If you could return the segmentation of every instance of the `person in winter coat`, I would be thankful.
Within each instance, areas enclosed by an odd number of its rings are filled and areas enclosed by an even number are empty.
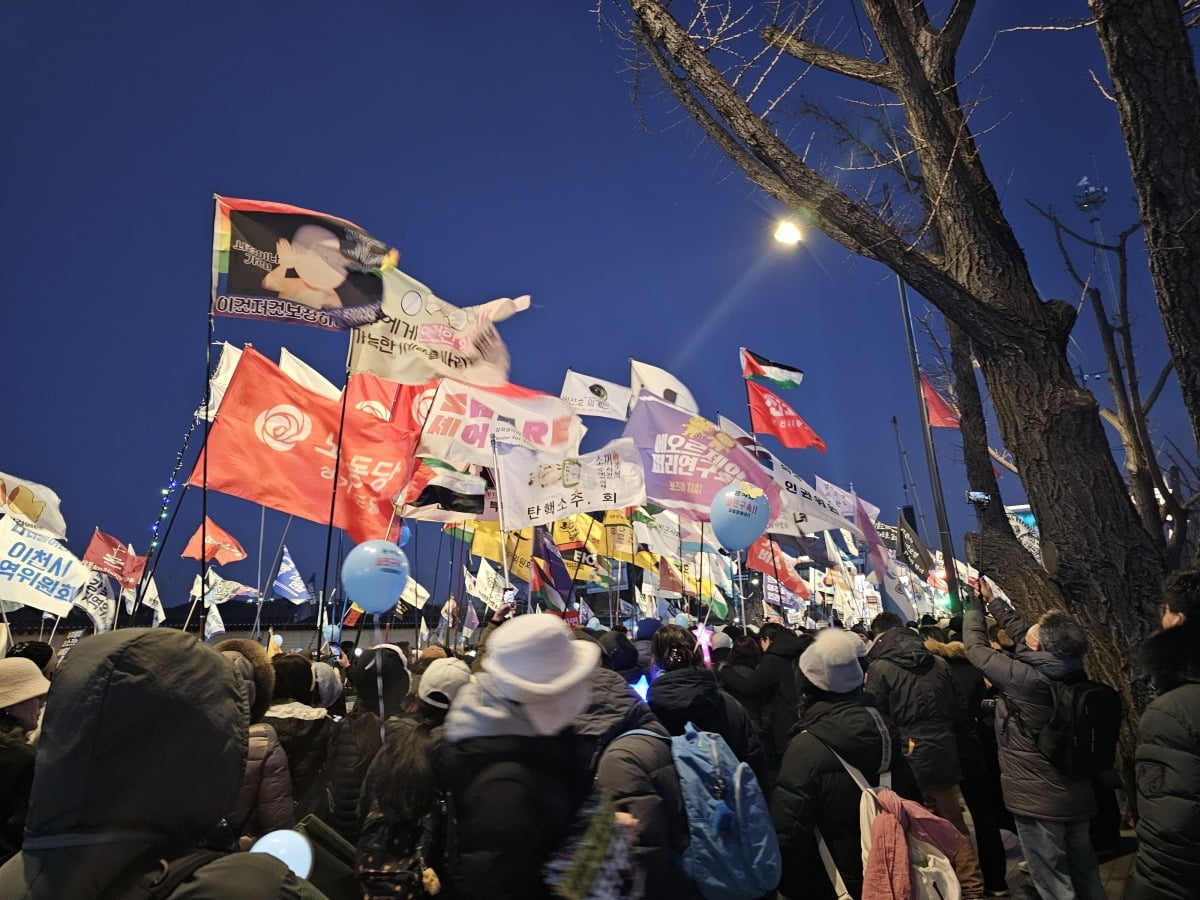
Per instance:
[[[1089,822],[1097,808],[1090,778],[1072,778],[1058,771],[1038,749],[1037,736],[1053,714],[1052,681],[1068,681],[1081,677],[1088,640],[1077,622],[1062,612],[1049,611],[1031,628],[1006,603],[994,599],[987,579],[981,579],[981,590],[990,614],[1017,644],[1014,656],[995,650],[989,644],[983,610],[977,599],[969,596],[964,603],[964,639],[968,658],[1000,692],[996,702],[996,728],[1004,801],[1013,815],[1031,879],[1044,900],[1066,897],[1101,900],[1106,898],[1089,835]]]
[[[639,822],[635,854],[646,875],[646,896],[657,898],[699,898],[695,885],[674,862],[689,844],[688,824],[678,777],[673,760],[670,737],[648,706],[637,697],[618,673],[599,667],[591,673],[591,698],[588,706],[575,721],[574,730],[579,737],[584,755],[595,762],[596,786],[612,795],[618,810],[631,814]],[[626,733],[637,729],[655,732],[659,737]]]
[[[749,764],[765,794],[770,788],[772,769],[748,713],[734,698],[722,692],[713,673],[698,663],[695,637],[680,625],[667,625],[656,631],[652,646],[653,664],[663,670],[650,685],[647,700],[652,710],[672,736],[682,735],[689,720],[700,730],[720,734],[739,760]]]
[[[638,621],[634,634],[633,642],[638,654],[638,664],[641,671],[646,677],[648,681],[653,679],[651,643],[654,635],[663,624],[659,619],[646,618]]]
[[[865,690],[900,735],[902,750],[922,791],[925,806],[954,825],[962,834],[969,834],[961,808],[962,798],[958,785],[962,777],[957,734],[970,731],[972,725],[964,719],[965,706],[958,695],[958,688],[947,661],[929,651],[918,633],[904,626],[897,615],[888,611],[873,618],[870,631],[877,637],[868,652]],[[977,859],[969,841],[952,860],[965,898],[983,897],[985,888]]]
[[[1136,758],[1138,847],[1126,889],[1126,900],[1177,900],[1200,897],[1200,803],[1200,593],[1200,569],[1174,573],[1164,581],[1163,631],[1149,639],[1142,648],[1142,664],[1158,695],[1141,717]]]
[[[35,749],[28,737],[39,727],[40,715],[50,684],[35,661],[21,657],[11,657],[0,660],[0,861],[20,850],[34,772]]]
[[[214,832],[239,791],[248,748],[249,705],[243,679],[222,656],[192,636],[172,629],[125,628],[82,639],[58,667],[46,706],[23,850],[0,868],[0,897],[23,900],[92,900],[104,897],[151,896],[138,885],[163,876],[164,863],[190,856]],[[260,853],[216,854],[169,894],[170,900],[298,900],[325,896],[272,856]]]
[[[381,722],[403,712],[410,685],[406,658],[401,649],[393,644],[381,644],[367,650],[352,664],[353,679],[358,691],[358,699],[351,713],[332,725],[324,763],[323,796],[318,799],[316,813],[352,844],[358,843],[361,822],[359,812],[364,777],[382,743]]]
[[[963,777],[960,783],[960,790],[971,814],[979,852],[978,856],[986,896],[1004,896],[1007,892],[1006,878],[1007,857],[999,826],[1004,810],[989,787],[999,774],[989,771],[977,725],[985,690],[983,674],[967,660],[965,645],[960,641],[947,641],[945,633],[936,626],[921,626],[920,631],[926,649],[947,662],[957,687],[956,698],[959,705],[956,711],[956,720],[965,725],[956,731],[957,749]]]
[[[797,721],[796,709],[799,698],[797,683],[797,661],[805,646],[795,634],[779,623],[766,623],[760,628],[758,637],[764,654],[756,668],[746,676],[730,666],[720,671],[720,678],[724,687],[736,696],[745,696],[763,703],[761,722],[763,726],[764,744],[773,769],[777,768],[787,744],[790,731]]]
[[[447,778],[457,817],[457,869],[449,874],[456,896],[497,900],[547,900],[551,895],[543,880],[542,865],[567,836],[577,809],[590,793],[591,778],[569,726],[589,702],[592,672],[600,658],[600,647],[592,641],[572,640],[569,629],[557,616],[529,614],[504,623],[489,637],[486,655],[475,681],[459,690],[444,724]]]
[[[762,650],[759,641],[751,636],[743,636],[735,640],[730,653],[717,672],[723,673],[726,668],[731,668],[741,676],[748,677],[754,672],[762,658]],[[764,717],[768,698],[758,695],[743,695],[738,690],[723,683],[725,691],[740,703],[750,716],[753,724],[762,741],[763,732],[769,727],[769,720]]]
[[[254,641],[228,638],[213,648],[223,654],[245,683],[250,706],[250,720],[248,754],[241,788],[232,807],[225,817],[243,849],[248,849],[258,837],[275,830],[292,828],[296,822],[287,757],[272,726],[262,721],[270,704],[275,682],[274,670],[264,648]]]
[[[333,721],[325,709],[311,705],[316,677],[310,661],[301,654],[290,653],[273,656],[272,661],[276,679],[271,703],[263,719],[273,727],[287,757],[293,797],[298,819],[314,810],[320,799],[319,783],[326,752],[326,746]]]
[[[803,681],[803,712],[792,732],[770,800],[771,817],[778,836],[783,865],[779,894],[792,900],[825,900],[836,895],[821,861],[816,835],[818,829],[850,894],[856,900],[861,897],[863,881],[859,823],[860,790],[836,757],[835,752],[861,771],[870,785],[878,786],[885,757],[890,758],[891,788],[904,799],[920,799],[920,791],[901,751],[898,734],[871,713],[871,699],[863,693],[859,658],[864,648],[859,637],[841,630],[823,629],[799,660]]]
[[[622,676],[627,683],[631,684],[637,681],[642,675],[638,660],[638,653],[637,649],[625,633],[613,630],[600,634],[598,640],[613,671]]]

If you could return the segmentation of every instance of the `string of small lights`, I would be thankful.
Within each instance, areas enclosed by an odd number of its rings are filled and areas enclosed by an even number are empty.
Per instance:
[[[191,439],[202,418],[198,416],[192,418],[183,438],[181,446],[177,453],[174,465],[169,479],[166,486],[161,489],[161,504],[158,516],[149,527],[152,536],[150,541],[149,548],[151,553],[157,550],[160,542],[160,529],[168,516],[171,503],[176,492],[180,486],[179,477]]]

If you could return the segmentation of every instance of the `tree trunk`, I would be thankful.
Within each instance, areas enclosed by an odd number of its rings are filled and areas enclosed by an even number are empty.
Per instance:
[[[1200,450],[1200,84],[1178,0],[1089,0],[1106,59],[1132,167],[1158,305],[1196,443]]]

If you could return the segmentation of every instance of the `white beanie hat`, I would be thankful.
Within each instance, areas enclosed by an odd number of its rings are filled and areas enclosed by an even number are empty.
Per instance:
[[[861,688],[864,682],[864,673],[858,659],[865,653],[865,647],[857,635],[840,629],[828,628],[819,632],[811,645],[801,656],[799,662],[801,672],[809,682],[822,691],[841,694],[851,693]]]

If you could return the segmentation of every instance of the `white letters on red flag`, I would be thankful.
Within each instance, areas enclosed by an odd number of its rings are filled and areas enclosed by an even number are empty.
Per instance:
[[[119,581],[124,588],[130,586],[127,579],[126,570],[130,555],[127,546],[116,538],[101,532],[96,528],[88,547],[82,558],[83,564],[96,571],[104,573]]]
[[[248,348],[238,366],[208,440],[207,487],[319,523],[328,522],[340,425],[344,424],[333,524],[344,529],[357,542],[386,537],[393,522],[393,501],[408,482],[415,436],[397,423],[383,421],[372,415],[347,415],[342,423],[341,403],[313,394],[282,374],[270,360]],[[204,453],[191,473],[190,484],[201,485],[204,478]]]
[[[559,398],[518,389],[527,395],[521,396],[512,394],[510,385],[504,393],[444,379],[437,389],[421,434],[417,456],[438,458],[454,464],[470,463],[487,466],[494,465],[491,439],[559,457],[577,453],[584,431],[582,421],[566,403]]]
[[[787,403],[753,380],[746,380],[749,402],[752,431],[772,435],[777,438],[787,447],[794,449],[814,447],[823,453],[827,450],[825,443]]]
[[[798,574],[795,569],[795,561],[786,555],[774,540],[764,534],[747,550],[746,567],[770,575],[776,579],[788,590],[804,599],[808,599],[810,595],[808,585]]]
[[[218,526],[211,518],[205,517],[205,521],[194,533],[180,556],[186,558],[201,559],[201,544],[203,540],[203,562],[209,562],[214,560],[223,565],[245,559],[247,555],[238,541],[230,534]],[[213,486],[210,479],[209,487]],[[201,466],[198,460],[197,467]]]

